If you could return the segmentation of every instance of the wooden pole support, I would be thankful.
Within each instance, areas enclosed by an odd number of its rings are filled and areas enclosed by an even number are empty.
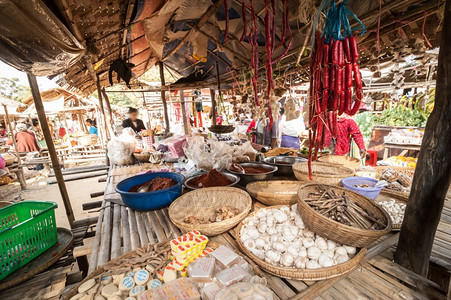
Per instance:
[[[21,160],[19,152],[17,146],[15,136],[9,116],[8,110],[6,105],[4,105],[5,115],[5,122],[7,122],[11,135],[11,139],[12,137],[14,147],[17,157],[20,169],[21,167]],[[6,124],[5,125],[6,127]]]
[[[170,125],[169,121],[167,104],[165,91],[163,89],[161,92],[161,97],[163,104],[163,108],[165,123],[165,129],[166,133],[169,133],[170,131]],[[165,86],[164,70],[164,66],[162,62],[160,60],[159,62],[159,69],[160,73],[161,85],[162,87]]]
[[[442,210],[451,179],[451,67],[451,20],[451,0],[447,0],[445,4],[441,42],[438,63],[436,92],[434,109],[429,118],[426,126],[422,144],[413,180],[409,201],[407,205],[403,222],[398,246],[395,255],[395,262],[425,277],[428,273],[429,261],[436,230],[441,217]]]
[[[214,126],[218,125],[216,123],[216,118],[217,106],[215,96],[215,91],[212,89],[210,89],[210,93],[212,106],[211,110],[212,120],[212,125]]]
[[[49,128],[46,117],[36,78],[33,74],[27,74],[31,91],[41,127],[47,146],[52,163],[53,169],[56,177],[58,181],[58,185],[65,208],[67,217],[72,228],[74,220],[74,216],[70,200],[63,177],[60,165],[58,159],[54,144],[52,139],[52,135]]]
[[[180,90],[180,98],[181,104],[180,102],[181,108],[182,118],[183,122],[184,132],[187,136],[189,134],[188,129],[188,125],[186,111],[185,102],[184,91],[182,90]]]

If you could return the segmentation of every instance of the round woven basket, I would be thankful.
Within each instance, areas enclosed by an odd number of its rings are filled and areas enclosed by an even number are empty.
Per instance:
[[[194,190],[183,195],[175,200],[169,207],[169,215],[170,219],[178,228],[184,232],[188,232],[195,229],[208,236],[214,236],[225,232],[237,225],[249,212],[252,206],[252,200],[248,193],[240,189],[231,187],[213,187]],[[184,222],[184,219],[189,216],[193,216],[197,218],[208,219],[215,214],[215,210],[224,206],[229,206],[238,209],[241,213],[232,218],[217,222],[205,224],[189,224]]]
[[[372,214],[381,222],[386,225],[384,229],[380,230],[368,230],[346,225],[322,215],[309,206],[303,199],[308,197],[310,193],[318,192],[318,184],[307,184],[299,188],[298,193],[298,210],[307,228],[321,236],[325,237],[345,245],[357,247],[365,247],[371,244],[384,235],[390,233],[392,224],[390,217],[387,212],[368,198],[357,193],[340,187],[328,185],[322,185],[323,187],[332,189],[339,194],[345,193],[349,201],[355,203]]]
[[[335,164],[315,161],[311,163],[313,176],[313,181],[318,183],[325,184],[337,185],[344,178],[354,176],[354,172],[352,169]],[[309,177],[308,168],[308,162],[301,162],[296,164],[292,166],[296,178],[300,181],[310,181]]]
[[[349,168],[353,170],[356,168],[361,165],[361,161],[357,158],[352,157],[348,156],[330,155],[326,155],[319,158],[318,157],[318,161],[323,162],[335,164],[338,164],[345,167]]]
[[[241,241],[240,236],[236,240],[238,245],[242,252],[252,259],[260,268],[267,272],[276,276],[288,279],[297,280],[315,281],[328,279],[345,274],[353,270],[363,258],[367,248],[360,248],[353,258],[344,263],[329,267],[316,269],[308,269],[286,268],[275,266],[262,260],[247,249]],[[275,206],[265,207],[265,209],[279,208],[284,205],[277,205]],[[243,225],[242,221],[237,228],[237,232],[240,232]],[[250,217],[254,215],[256,211],[255,211],[248,216]]]
[[[409,197],[405,195],[394,192],[396,193],[394,193],[390,191],[382,190],[378,197],[374,200],[377,203],[386,201],[391,200],[395,200],[395,202],[404,203],[402,204],[407,204]],[[402,225],[401,223],[397,224],[392,223],[392,231],[398,231],[400,230]]]
[[[273,181],[258,181],[247,184],[246,187],[247,192],[253,197],[262,203],[269,206],[274,205],[287,205],[296,203],[297,199],[297,192],[300,186],[307,183],[305,182],[282,180],[275,180]]]

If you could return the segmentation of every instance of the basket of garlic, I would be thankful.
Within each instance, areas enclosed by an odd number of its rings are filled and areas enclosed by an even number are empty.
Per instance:
[[[401,227],[403,221],[405,209],[408,201],[408,197],[395,193],[393,193],[382,190],[378,197],[374,201],[383,208],[390,215],[392,223],[392,231],[400,231]]]
[[[371,244],[384,235],[390,233],[392,223],[390,217],[386,211],[376,204],[370,199],[356,192],[333,185],[319,184],[307,184],[300,187],[298,191],[298,210],[307,228],[311,230],[337,242],[356,247],[365,247]]]
[[[187,232],[196,229],[208,236],[214,236],[225,232],[234,227],[246,217],[252,206],[252,200],[248,193],[240,189],[232,187],[210,187],[194,190],[189,192],[176,199],[169,207],[169,216],[172,222],[183,232]]]
[[[290,207],[281,205],[262,208],[254,212],[241,222],[237,229],[239,233],[238,244],[241,250],[265,271],[277,276],[289,279],[314,281],[327,279],[339,276],[353,270],[362,259],[366,251],[365,247],[358,249],[354,247],[344,246],[333,241],[322,237],[308,230],[297,211],[297,203]]]

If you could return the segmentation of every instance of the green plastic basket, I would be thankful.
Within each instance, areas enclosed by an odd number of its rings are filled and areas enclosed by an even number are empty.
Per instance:
[[[58,240],[55,216],[55,211],[57,204],[53,202],[35,201],[24,201],[7,206],[0,210],[0,280],[2,280],[15,271],[28,263],[53,246]]]

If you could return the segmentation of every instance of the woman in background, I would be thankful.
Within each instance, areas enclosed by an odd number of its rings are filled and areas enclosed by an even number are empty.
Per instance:
[[[90,119],[88,119],[85,121],[87,128],[88,126],[88,132],[89,134],[93,134],[98,135],[98,130],[94,125],[94,121]]]
[[[27,130],[27,125],[22,123],[19,123],[16,127],[17,132],[14,137],[16,141],[17,146],[17,150],[20,152],[39,152],[40,150],[39,146],[36,139],[35,134],[32,132]],[[11,137],[7,142],[7,145],[13,145],[13,141]]]

